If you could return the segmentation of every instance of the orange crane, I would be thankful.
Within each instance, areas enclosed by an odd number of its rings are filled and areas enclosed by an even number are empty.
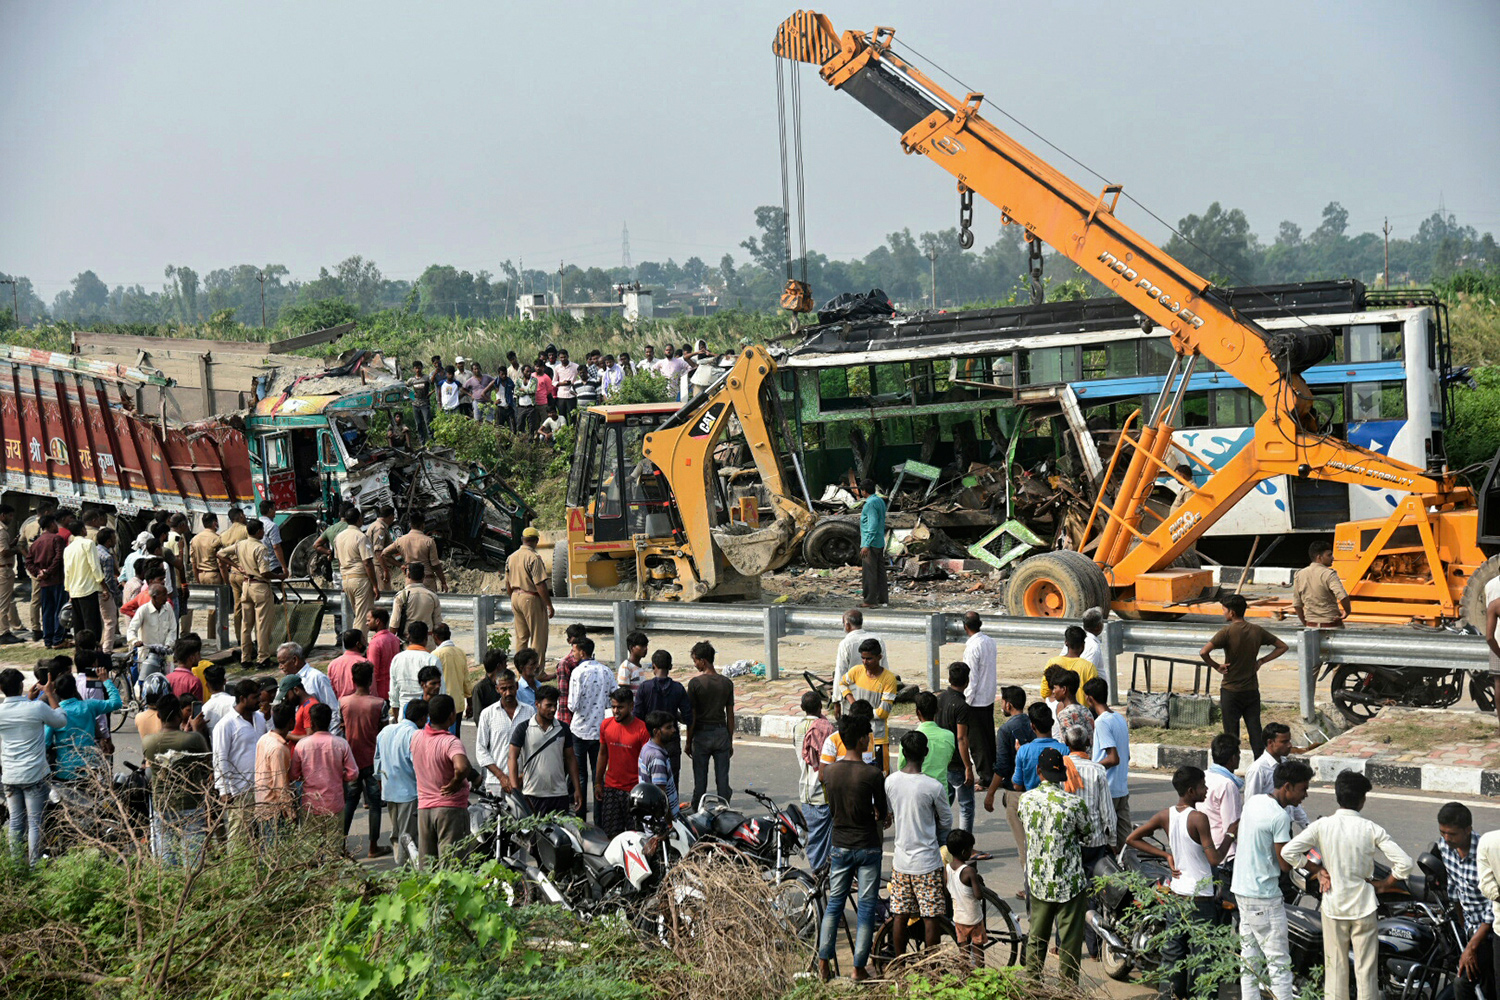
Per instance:
[[[1345,522],[1335,528],[1335,567],[1352,599],[1351,620],[1373,622],[1443,621],[1482,611],[1482,586],[1500,571],[1500,503],[1490,503],[1495,467],[1486,481],[1484,505],[1448,471],[1424,470],[1321,433],[1311,412],[1312,396],[1300,374],[1330,352],[1333,334],[1322,328],[1270,332],[1235,311],[1209,283],[1120,221],[1114,213],[1123,187],[1110,183],[1095,195],[1071,180],[982,116],[982,93],[954,96],[893,50],[894,28],[837,33],[823,14],[801,10],[780,25],[772,47],[778,58],[815,64],[823,81],[855,98],[900,133],[903,152],[923,155],[956,177],[966,234],[975,193],[999,208],[1004,223],[1022,225],[1028,242],[1043,240],[1139,310],[1144,323],[1168,329],[1177,356],[1153,406],[1128,418],[1095,502],[1088,530],[1092,558],[1073,552],[1047,552],[1022,561],[1010,581],[1009,606],[1013,613],[1078,618],[1087,607],[1108,606],[1129,618],[1163,618],[1219,610],[1211,571],[1173,566],[1201,534],[1263,480],[1284,475],[1408,491],[1405,499],[1384,519]],[[1172,440],[1173,423],[1194,368],[1205,359],[1261,396],[1266,407],[1249,442],[1218,471]],[[1187,501],[1154,527],[1142,525],[1146,500],[1159,476],[1169,476],[1190,494]],[[1174,449],[1211,474],[1201,486],[1178,474],[1166,458]],[[1283,617],[1291,608],[1285,600],[1254,601],[1252,614]],[[810,301],[810,295],[790,281],[785,301]]]

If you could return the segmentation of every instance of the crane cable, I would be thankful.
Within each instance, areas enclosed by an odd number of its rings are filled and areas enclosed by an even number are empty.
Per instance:
[[[794,164],[798,229],[798,257],[800,261],[800,279],[805,286],[807,279],[807,245],[806,241],[804,163],[802,145],[800,76],[798,62],[777,56],[776,63],[778,126],[783,217],[782,222],[783,253],[787,281],[794,279],[793,248],[791,234],[791,178],[789,172],[786,77],[790,75],[790,85],[792,157]],[[789,72],[783,65],[789,61],[791,65]]]

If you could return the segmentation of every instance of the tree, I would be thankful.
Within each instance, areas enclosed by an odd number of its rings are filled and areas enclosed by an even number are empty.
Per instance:
[[[1180,235],[1174,235],[1165,248],[1168,253],[1198,273],[1207,276],[1218,285],[1253,284],[1258,272],[1258,248],[1243,211],[1238,209],[1224,210],[1216,200],[1202,216],[1189,215],[1180,220],[1177,228]]]
[[[107,317],[109,305],[109,289],[101,279],[91,270],[86,270],[75,277],[72,281],[71,307],[73,314],[71,318],[81,321],[98,321]]]
[[[755,264],[774,275],[782,272],[785,266],[787,247],[784,212],[779,206],[760,206],[755,209],[755,222],[762,235],[758,239],[752,235],[740,244],[750,255]]]
[[[165,289],[173,311],[182,322],[191,323],[197,322],[199,318],[198,305],[199,276],[193,269],[185,266],[168,265],[164,272],[169,284]]]

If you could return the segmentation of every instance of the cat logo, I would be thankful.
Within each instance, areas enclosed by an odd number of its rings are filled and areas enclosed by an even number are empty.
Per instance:
[[[702,415],[694,426],[689,436],[693,438],[704,438],[713,432],[721,415],[727,406],[724,402],[714,404]]]

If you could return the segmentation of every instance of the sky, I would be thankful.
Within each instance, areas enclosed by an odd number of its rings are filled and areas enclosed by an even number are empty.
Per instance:
[[[781,202],[772,36],[791,4],[515,2],[116,3],[0,0],[0,271],[29,276],[46,302],[87,267],[109,284],[160,286],[169,263],[205,271],[241,263],[283,263],[300,279],[355,253],[375,261],[388,277],[413,279],[433,262],[495,272],[504,259],[542,267],[620,265],[622,227],[628,223],[633,261],[699,256],[713,265],[754,231],[754,207]],[[838,31],[893,25],[903,41],[1172,222],[1219,202],[1242,209],[1265,242],[1284,218],[1313,230],[1329,200],[1344,203],[1354,232],[1377,230],[1388,216],[1395,235],[1409,235],[1440,204],[1480,231],[1500,230],[1500,4],[1492,0],[1321,4],[1267,0],[1252,4],[1053,2],[1022,4],[835,0],[822,6]],[[918,232],[955,226],[958,202],[950,176],[923,158],[902,155],[895,131],[804,67],[802,97],[808,244],[838,259],[863,255],[902,227]],[[1091,190],[1098,182],[1019,131],[1015,134]],[[975,206],[981,246],[999,229],[997,209]],[[1155,240],[1165,233],[1122,203],[1121,216]]]

